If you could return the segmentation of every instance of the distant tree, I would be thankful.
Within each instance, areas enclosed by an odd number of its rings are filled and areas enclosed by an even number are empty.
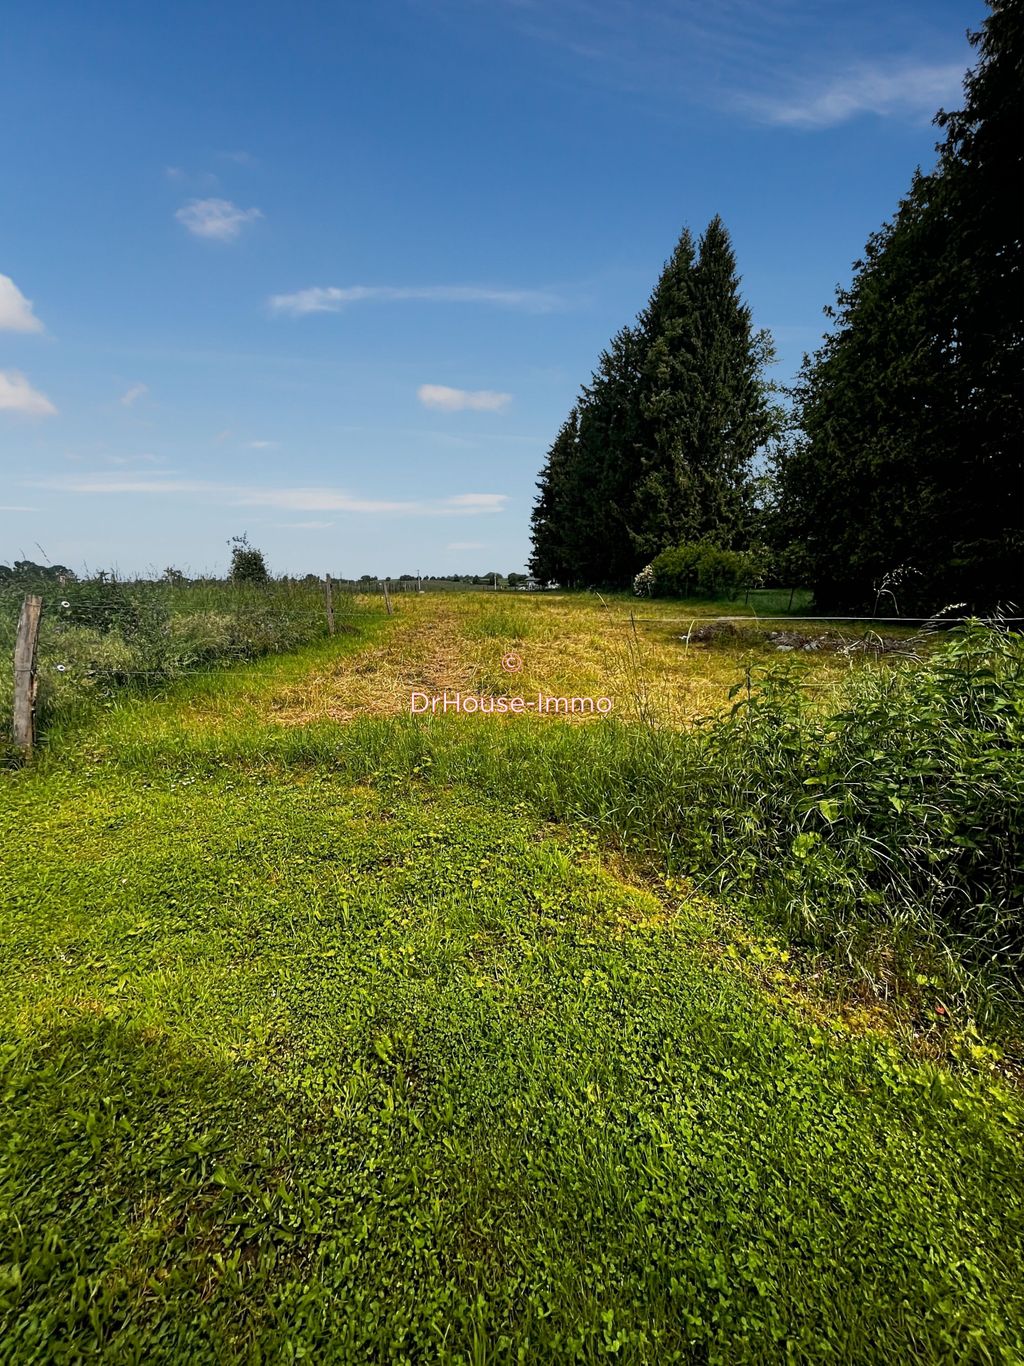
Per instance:
[[[902,611],[930,611],[957,601],[979,611],[1024,596],[1024,476],[1021,435],[1024,425],[1024,251],[1019,190],[1024,181],[1024,6],[1020,0],[991,0],[989,17],[971,38],[981,58],[966,80],[964,110],[935,119],[945,133],[933,172],[916,174],[893,219],[871,236],[849,287],[838,291],[833,330],[816,354],[806,360],[794,392],[798,428],[780,470],[779,544],[802,544],[819,607],[860,609],[872,605],[882,584],[899,574]]]
[[[12,566],[0,565],[0,582],[10,582],[28,585],[73,582],[78,578],[74,572],[63,564],[41,565],[28,560],[16,560]]]
[[[268,582],[269,575],[262,552],[250,544],[246,533],[230,540],[231,554],[230,578],[233,583],[264,584]]]
[[[527,583],[529,576],[521,572],[513,571],[506,576],[506,583],[509,588],[516,588]]]
[[[187,581],[186,575],[180,569],[170,566],[163,571],[162,579],[171,586],[178,587],[183,586]]]

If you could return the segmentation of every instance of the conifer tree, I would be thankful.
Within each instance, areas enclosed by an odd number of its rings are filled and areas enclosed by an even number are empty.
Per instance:
[[[689,399],[690,460],[699,511],[700,535],[726,548],[741,545],[749,535],[753,496],[755,457],[775,432],[778,419],[763,372],[775,355],[768,332],[754,333],[750,309],[740,298],[736,261],[730,238],[720,217],[714,217],[702,237],[693,278],[696,327],[693,362],[693,383]]]
[[[647,340],[641,319],[639,325],[622,327],[602,354],[590,384],[583,390],[576,457],[573,509],[578,578],[587,584],[610,584],[628,581],[636,571],[636,551],[629,532],[628,517],[635,488],[644,429],[640,399]]]
[[[578,465],[576,452],[579,420],[578,408],[574,407],[550,447],[546,463],[538,481],[538,495],[531,517],[533,550],[529,562],[530,572],[541,582],[572,583],[574,576],[572,561],[574,548],[568,540],[573,528],[573,482]]]
[[[782,465],[780,487],[781,536],[806,548],[819,605],[856,608],[871,604],[886,576],[902,575],[901,611],[930,611],[956,601],[980,611],[1020,597],[1024,545],[1021,372],[1024,367],[1024,279],[1019,198],[1024,156],[1024,6],[1020,0],[993,0],[989,16],[973,39],[981,59],[967,79],[965,110],[936,117],[946,133],[934,171],[917,175],[893,219],[871,237],[849,288],[838,290],[834,330],[804,366],[794,392],[799,433]]]
[[[695,249],[690,229],[685,228],[640,318],[646,344],[639,400],[641,429],[636,462],[636,482],[631,501],[629,527],[638,568],[667,546],[698,538],[699,516],[691,463],[692,435],[690,420],[695,381],[696,316],[693,280]]]
[[[663,548],[706,537],[728,547],[743,541],[752,500],[752,462],[771,427],[771,408],[762,372],[771,352],[765,338],[752,335],[749,309],[740,300],[733,251],[724,225],[716,218],[702,237],[699,256],[689,229],[684,230],[647,304],[633,325],[622,328],[601,356],[590,383],[582,389],[574,415],[573,440],[562,433],[550,452],[534,517],[535,565],[548,564],[551,546],[558,544],[561,582],[624,585]]]

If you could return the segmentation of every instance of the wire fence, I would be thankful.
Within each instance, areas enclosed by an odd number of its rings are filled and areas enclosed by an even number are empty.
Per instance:
[[[127,691],[153,688],[191,674],[298,648],[336,633],[358,629],[358,622],[388,610],[386,597],[358,596],[327,581],[280,580],[250,585],[211,581],[184,583],[115,580],[106,577],[96,580],[8,582],[0,584],[0,658],[9,661],[0,672],[0,763],[13,763],[32,742],[16,744],[12,733],[19,688],[27,690],[34,731],[42,731],[84,709],[109,703]],[[31,642],[22,642],[23,665],[10,668],[19,645],[19,623],[28,594],[41,600],[37,634]]]
[[[393,597],[470,586],[429,579],[386,580],[284,579],[256,585],[221,581],[128,581],[102,576],[92,579],[0,580],[0,656],[15,664],[0,668],[0,765],[16,762],[31,745],[33,735],[91,706],[110,704],[127,691],[149,689],[196,672],[222,667],[297,648],[336,633],[357,630],[359,620],[394,612]],[[636,637],[637,628],[674,626],[685,645],[756,631],[779,650],[833,648],[842,650],[899,648],[899,641],[881,641],[875,632],[878,627],[941,629],[969,619],[962,617],[849,617],[800,614],[810,597],[806,590],[761,589],[744,592],[745,612],[716,614],[708,608],[730,606],[730,600],[702,601],[698,615],[658,615],[648,599],[634,604],[598,599]],[[38,632],[31,642],[18,640],[19,617],[28,592],[41,599]],[[17,738],[18,688],[22,687],[21,712],[29,718],[28,740]],[[1017,625],[1024,617],[1000,617],[1002,627]],[[768,631],[770,623],[784,623],[788,631]],[[505,596],[517,590],[494,587]]]

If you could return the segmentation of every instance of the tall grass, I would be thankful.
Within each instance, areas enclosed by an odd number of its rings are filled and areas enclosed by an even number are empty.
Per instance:
[[[131,690],[149,689],[203,669],[235,663],[296,648],[328,634],[321,586],[282,579],[258,586],[210,580],[179,584],[141,580],[126,581],[105,576],[62,584],[5,583],[0,588],[0,659],[12,659],[19,608],[26,591],[38,591],[44,597],[38,656],[37,724],[42,730]],[[6,736],[10,726],[13,684],[10,667],[0,669],[0,723]],[[356,611],[352,595],[335,593],[335,612],[343,630]]]

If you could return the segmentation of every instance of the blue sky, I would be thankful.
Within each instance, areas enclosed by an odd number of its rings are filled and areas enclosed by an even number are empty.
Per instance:
[[[822,308],[920,165],[933,162],[935,109],[957,106],[970,51],[964,32],[985,16],[977,0],[386,0],[374,5],[176,0],[173,6],[17,0],[6,7],[0,57],[4,200],[0,234],[0,562],[23,557],[136,574],[175,565],[195,572],[224,570],[228,537],[246,530],[276,573],[506,572],[524,566],[535,479],[553,435],[610,335],[642,307],[684,224],[698,232],[717,211],[731,231],[755,323],[774,332],[784,381],[823,331]]]

